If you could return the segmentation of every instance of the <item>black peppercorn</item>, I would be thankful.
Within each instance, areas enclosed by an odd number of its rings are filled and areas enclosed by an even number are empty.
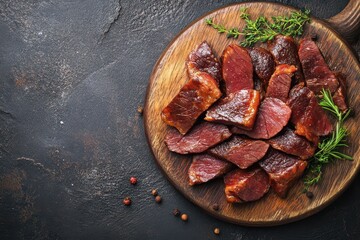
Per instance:
[[[174,216],[178,217],[178,215],[179,217],[181,213],[179,209],[176,208],[172,210],[174,211],[172,212]]]
[[[306,195],[309,199],[311,199],[315,196],[314,195],[311,191],[308,191],[307,190]]]
[[[157,195],[155,198],[155,200],[157,203],[161,203],[162,199],[161,196]]]

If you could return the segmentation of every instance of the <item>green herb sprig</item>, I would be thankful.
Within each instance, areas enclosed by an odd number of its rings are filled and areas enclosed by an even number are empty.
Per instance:
[[[254,20],[251,20],[246,8],[240,8],[240,18],[244,20],[246,24],[242,31],[237,28],[232,28],[228,30],[224,25],[214,23],[212,19],[206,19],[206,24],[210,25],[220,33],[226,33],[228,38],[233,38],[237,39],[240,35],[244,36],[244,40],[240,44],[241,46],[246,47],[254,45],[257,42],[265,42],[273,39],[276,35],[280,34],[293,37],[302,35],[304,26],[306,23],[310,22],[310,11],[308,10],[296,12],[292,12],[289,16],[280,16],[272,17],[272,23],[265,17],[261,16]]]
[[[331,135],[323,140],[318,144],[318,149],[314,156],[310,159],[306,177],[304,179],[305,191],[308,191],[309,187],[318,183],[322,177],[323,171],[323,167],[330,162],[336,159],[341,159],[352,160],[354,159],[350,156],[340,152],[339,149],[343,147],[349,147],[346,143],[347,129],[342,125],[350,113],[350,109],[343,114],[335,104],[329,90],[324,90],[323,88],[322,93],[323,97],[320,101],[319,104],[322,108],[332,113],[337,119],[335,129]]]
[[[206,24],[211,26],[215,29],[218,30],[219,33],[226,33],[226,34],[228,38],[238,38],[241,33],[238,28],[232,28],[228,30],[226,27],[220,24],[215,24],[212,19],[206,19]]]

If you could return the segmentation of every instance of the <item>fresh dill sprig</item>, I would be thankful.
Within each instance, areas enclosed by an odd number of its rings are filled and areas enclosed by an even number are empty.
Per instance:
[[[273,39],[276,35],[280,34],[293,37],[302,35],[304,25],[310,21],[310,11],[308,10],[296,12],[292,12],[290,16],[280,16],[272,17],[272,22],[268,21],[266,17],[261,16],[254,20],[251,20],[246,8],[240,8],[240,18],[244,20],[246,24],[242,31],[237,28],[232,28],[228,30],[226,27],[220,24],[215,24],[212,19],[206,19],[206,24],[210,25],[220,33],[226,33],[228,38],[237,38],[241,35],[244,36],[244,41],[241,42],[240,45],[246,47],[254,45],[257,42],[265,42]]]
[[[319,104],[322,108],[332,113],[337,119],[335,129],[331,135],[323,140],[318,144],[318,150],[310,160],[306,177],[304,179],[305,191],[309,190],[309,187],[316,184],[320,181],[322,174],[324,165],[336,159],[340,159],[353,160],[351,156],[340,152],[339,149],[343,147],[349,147],[346,143],[347,130],[343,125],[345,119],[349,116],[350,110],[349,110],[344,113],[343,114],[335,104],[329,90],[322,89],[321,93],[324,97],[320,100]]]

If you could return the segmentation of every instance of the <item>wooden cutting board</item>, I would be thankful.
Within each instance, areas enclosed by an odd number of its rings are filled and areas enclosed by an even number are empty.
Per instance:
[[[203,22],[208,18],[213,18],[214,22],[221,23],[228,27],[243,27],[244,23],[239,16],[239,9],[246,6],[253,19],[261,15],[268,17],[287,14],[297,9],[274,3],[252,3],[248,2],[229,6],[216,10],[190,24],[173,40],[158,60],[151,75],[147,92],[144,116],[146,133],[150,147],[158,164],[173,185],[188,199],[215,217],[234,223],[255,226],[265,226],[283,224],[304,218],[321,210],[339,196],[353,180],[360,167],[360,114],[357,114],[360,110],[360,66],[354,54],[336,32],[330,28],[328,24],[313,17],[311,24],[307,26],[304,36],[310,36],[315,33],[318,37],[317,43],[330,67],[334,71],[340,71],[347,76],[348,84],[348,98],[350,105],[355,111],[355,115],[345,123],[350,132],[349,140],[350,146],[345,152],[354,157],[354,161],[340,160],[326,167],[322,181],[310,190],[314,192],[314,198],[310,200],[302,193],[303,185],[301,180],[291,189],[286,199],[280,199],[271,191],[259,201],[242,204],[229,204],[225,200],[223,179],[221,178],[208,183],[193,187],[189,187],[187,173],[191,160],[191,156],[184,156],[170,152],[164,143],[164,137],[169,128],[161,119],[160,114],[163,108],[171,101],[188,79],[185,66],[185,61],[189,53],[199,44],[205,40],[211,45],[219,57],[225,47],[231,43],[238,42],[238,40],[227,39],[225,35],[221,35]],[[211,208],[215,204],[219,204],[220,208],[217,212]],[[359,5],[356,0],[349,2],[359,9]],[[343,22],[333,17],[332,22]]]

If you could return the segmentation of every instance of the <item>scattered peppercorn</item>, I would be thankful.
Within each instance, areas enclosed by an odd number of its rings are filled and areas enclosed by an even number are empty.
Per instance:
[[[218,211],[220,207],[219,208],[219,204],[213,204],[212,209],[216,211]]]
[[[158,193],[157,189],[153,189],[151,192],[151,193],[153,196],[157,196],[158,194]]]
[[[182,222],[183,221],[187,221],[188,219],[188,215],[186,214],[182,214],[181,217]]]
[[[131,198],[129,197],[125,197],[123,200],[123,204],[126,206],[130,206],[131,204]]]
[[[314,196],[313,192],[309,191],[308,192],[307,190],[306,195],[309,199],[312,199]]]
[[[172,210],[174,211],[172,212],[174,216],[178,217],[178,215],[179,217],[181,213],[179,209],[176,208]]]
[[[143,108],[140,104],[137,108],[138,114],[139,112],[142,116],[143,112]]]
[[[214,228],[214,234],[219,235],[220,233],[220,229],[218,228]]]
[[[137,184],[137,178],[135,177],[130,177],[130,183],[133,185]]]
[[[160,195],[158,195],[155,197],[155,201],[158,203],[161,203],[162,199]]]

